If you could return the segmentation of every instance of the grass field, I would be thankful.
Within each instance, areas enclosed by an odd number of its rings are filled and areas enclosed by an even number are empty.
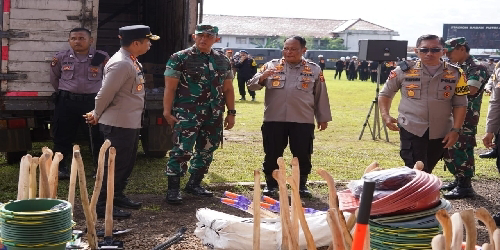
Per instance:
[[[382,130],[382,140],[373,140],[367,127],[361,140],[358,140],[362,127],[375,94],[375,83],[358,81],[350,82],[346,80],[333,80],[334,71],[326,70],[325,77],[327,83],[333,120],[325,131],[315,131],[314,152],[312,159],[313,169],[323,168],[331,172],[336,180],[345,180],[356,179],[360,177],[365,167],[374,161],[378,161],[382,167],[394,167],[404,164],[399,156],[399,138],[397,132],[388,131],[390,143],[385,141],[385,135]],[[243,101],[237,101],[236,106],[238,113],[235,127],[230,131],[226,131],[223,148],[216,151],[209,175],[206,179],[207,183],[253,181],[252,170],[261,168],[263,157],[262,141],[260,131],[263,114],[263,103],[264,91],[257,91],[257,102]],[[159,159],[146,158],[140,148],[136,166],[132,174],[127,193],[138,193],[163,194],[166,189],[166,178],[164,174],[165,165],[167,158]],[[4,202],[15,197],[17,191],[18,165],[7,165],[4,158],[0,158],[0,201]],[[494,160],[487,160],[476,158],[476,178],[498,178]],[[485,96],[479,128],[478,145],[477,151],[485,151],[480,140],[483,134],[485,119],[489,97]],[[450,174],[443,171],[443,165],[441,161],[436,167],[434,173],[447,179],[451,178]],[[40,148],[44,145],[51,147],[51,143],[36,143],[31,154],[40,155]],[[60,196],[66,196],[67,181],[62,181],[60,185]],[[399,93],[393,102],[391,113],[396,117]],[[83,152],[86,159],[87,168],[90,169],[90,156],[87,152]],[[284,157],[286,161],[290,161],[291,155],[287,149]],[[310,180],[320,180],[319,175],[313,174]],[[239,98],[235,80],[235,87],[237,99]],[[373,111],[369,124],[373,124]],[[93,183],[87,183],[91,189]],[[90,182],[94,179],[86,179]]]

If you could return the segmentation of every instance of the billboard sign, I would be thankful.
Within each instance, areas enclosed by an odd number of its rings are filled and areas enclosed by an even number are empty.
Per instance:
[[[500,49],[500,24],[443,24],[443,38],[446,40],[451,38],[460,37],[465,37],[468,42],[470,47],[476,49]]]

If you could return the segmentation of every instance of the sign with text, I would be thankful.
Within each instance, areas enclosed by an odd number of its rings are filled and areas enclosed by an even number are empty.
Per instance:
[[[469,44],[470,48],[481,49],[500,49],[500,24],[443,24],[443,38],[446,40],[451,38],[460,37],[465,37]]]

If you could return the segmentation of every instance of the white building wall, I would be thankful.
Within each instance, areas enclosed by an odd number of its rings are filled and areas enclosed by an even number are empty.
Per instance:
[[[243,36],[241,36],[221,35],[220,38],[221,38],[221,42],[220,43],[216,43],[215,42],[214,47],[219,47],[223,48],[227,47],[232,48],[254,48],[258,46],[254,44],[250,44],[249,39],[249,37]],[[237,38],[246,40],[246,43],[243,44],[237,43]]]
[[[351,33],[349,34],[343,34],[340,36],[343,40],[344,38],[344,43],[347,47],[348,50],[356,51],[360,50],[359,49],[358,41],[363,39],[378,40],[392,40],[393,36],[389,34],[361,34]]]

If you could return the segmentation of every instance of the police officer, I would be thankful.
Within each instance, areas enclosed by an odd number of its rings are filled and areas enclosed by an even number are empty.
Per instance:
[[[109,139],[116,150],[116,163],[114,189],[114,206],[125,208],[139,209],[143,203],[132,201],[123,194],[135,163],[141,124],[141,119],[144,109],[145,83],[142,65],[138,62],[137,57],[146,53],[150,48],[151,44],[150,40],[159,40],[158,36],[151,34],[150,27],[142,25],[120,27],[119,32],[121,49],[111,57],[105,68],[105,73],[102,86],[95,99],[95,110],[87,116],[88,123],[94,124],[98,123],[105,139]],[[98,217],[103,217],[105,213],[107,188],[107,162],[106,160],[104,178],[96,209]],[[126,218],[130,216],[129,212],[113,208],[113,217]]]
[[[241,100],[246,100],[245,96],[246,94],[246,87],[245,82],[251,78],[257,71],[257,64],[253,58],[249,58],[249,53],[245,50],[240,50],[240,59],[233,65],[237,69],[238,75],[237,73],[238,86],[239,92],[241,96]],[[248,90],[253,102],[255,100],[255,95],[256,95],[255,91]]]
[[[90,47],[93,42],[90,31],[84,28],[75,28],[70,31],[69,38],[70,49],[58,52],[53,59],[50,70],[50,81],[56,92],[56,95],[53,126],[54,144],[54,152],[61,152],[64,157],[59,166],[59,179],[69,178],[69,173],[67,165],[68,159],[72,159],[72,144],[75,140],[77,134],[78,128],[86,128],[87,126],[82,116],[88,112],[94,109],[94,99],[102,84],[103,70],[104,66],[109,58],[107,53]],[[92,142],[96,145],[102,145],[103,140],[99,133],[98,127],[93,126],[91,130]],[[94,147],[93,155],[96,156],[100,147]],[[85,133],[89,133],[87,129],[84,129]],[[96,163],[96,158],[92,160]]]
[[[362,81],[367,81],[368,79],[368,66],[369,64],[366,60],[362,60],[359,65],[359,69],[360,79]]]
[[[298,158],[300,167],[300,178],[299,189],[301,196],[306,197],[311,195],[307,189],[306,183],[312,167],[311,161],[314,133],[314,117],[320,131],[327,129],[328,122],[332,120],[327,90],[323,74],[320,67],[315,63],[306,61],[302,56],[306,51],[306,40],[299,36],[293,36],[285,39],[282,59],[275,59],[267,63],[261,68],[261,72],[256,74],[247,84],[248,88],[254,90],[266,89],[265,96],[264,122],[261,128],[265,155],[263,165],[263,169],[267,185],[263,192],[266,195],[276,196],[277,182],[272,176],[273,170],[278,169],[277,158],[281,157],[289,141],[291,153]]]
[[[369,67],[371,80],[372,83],[377,83],[378,67],[379,63],[376,61],[372,61],[369,63]]]
[[[420,59],[415,65],[409,66],[408,71],[403,71],[399,66],[391,72],[380,94],[378,101],[383,120],[388,128],[394,131],[399,131],[401,144],[400,154],[406,166],[411,167],[418,161],[422,161],[424,165],[424,171],[430,173],[441,158],[445,149],[454,145],[458,138],[466,114],[468,88],[459,68],[439,60],[444,54],[442,39],[434,35],[425,35],[418,38],[415,51]],[[399,115],[397,120],[389,115],[392,99],[399,90],[402,96],[399,106]]]
[[[169,124],[173,126],[174,136],[174,145],[169,154],[170,158],[167,163],[166,172],[168,179],[168,186],[166,199],[169,204],[179,204],[183,201],[180,192],[180,179],[188,170],[191,175],[184,190],[194,195],[208,197],[212,197],[213,193],[203,188],[201,183],[211,164],[214,152],[219,146],[221,142],[223,124],[226,129],[230,129],[234,126],[236,113],[234,99],[234,91],[232,83],[233,76],[228,58],[212,49],[212,45],[219,40],[218,33],[218,27],[206,24],[198,24],[192,37],[195,43],[192,47],[178,52],[172,55],[167,63],[166,69],[164,74],[166,85],[163,103],[164,109],[164,116]],[[224,104],[228,108],[227,115],[224,120]],[[191,163],[188,169],[188,162],[191,158]]]
[[[492,77],[493,82],[493,86],[491,94],[486,122],[486,133],[483,137],[483,143],[486,148],[491,148],[495,147],[498,155],[500,150],[500,146],[493,144],[493,137],[499,134],[500,130],[500,63],[497,63],[494,70]],[[493,216],[497,226],[500,226],[500,213],[498,213]],[[496,166],[500,173],[500,160],[497,156]]]
[[[319,63],[319,65],[322,71],[323,69],[324,71],[325,67],[326,63],[325,65],[325,60],[323,56],[324,55],[318,55]]]
[[[357,78],[357,73],[358,63],[357,56],[353,56],[352,59],[348,65],[348,69],[349,71],[348,76],[348,80],[353,81]]]
[[[465,120],[457,143],[450,148],[445,153],[443,158],[446,166],[455,177],[455,181],[443,186],[440,190],[445,190],[450,191],[443,196],[447,199],[458,199],[474,196],[474,191],[471,184],[471,179],[474,175],[475,166],[474,155],[474,148],[476,144],[477,123],[478,125],[483,94],[485,86],[489,79],[489,75],[486,68],[477,61],[469,54],[470,48],[464,37],[450,39],[445,42],[446,54],[452,63],[457,63],[465,73],[466,81],[470,91],[468,95],[468,105]]]
[[[345,66],[345,62],[346,58],[345,57],[341,57],[341,59],[337,61],[335,65],[336,65],[336,72],[334,78],[335,79],[337,79],[337,75],[339,80],[341,79],[342,71],[343,71]]]

